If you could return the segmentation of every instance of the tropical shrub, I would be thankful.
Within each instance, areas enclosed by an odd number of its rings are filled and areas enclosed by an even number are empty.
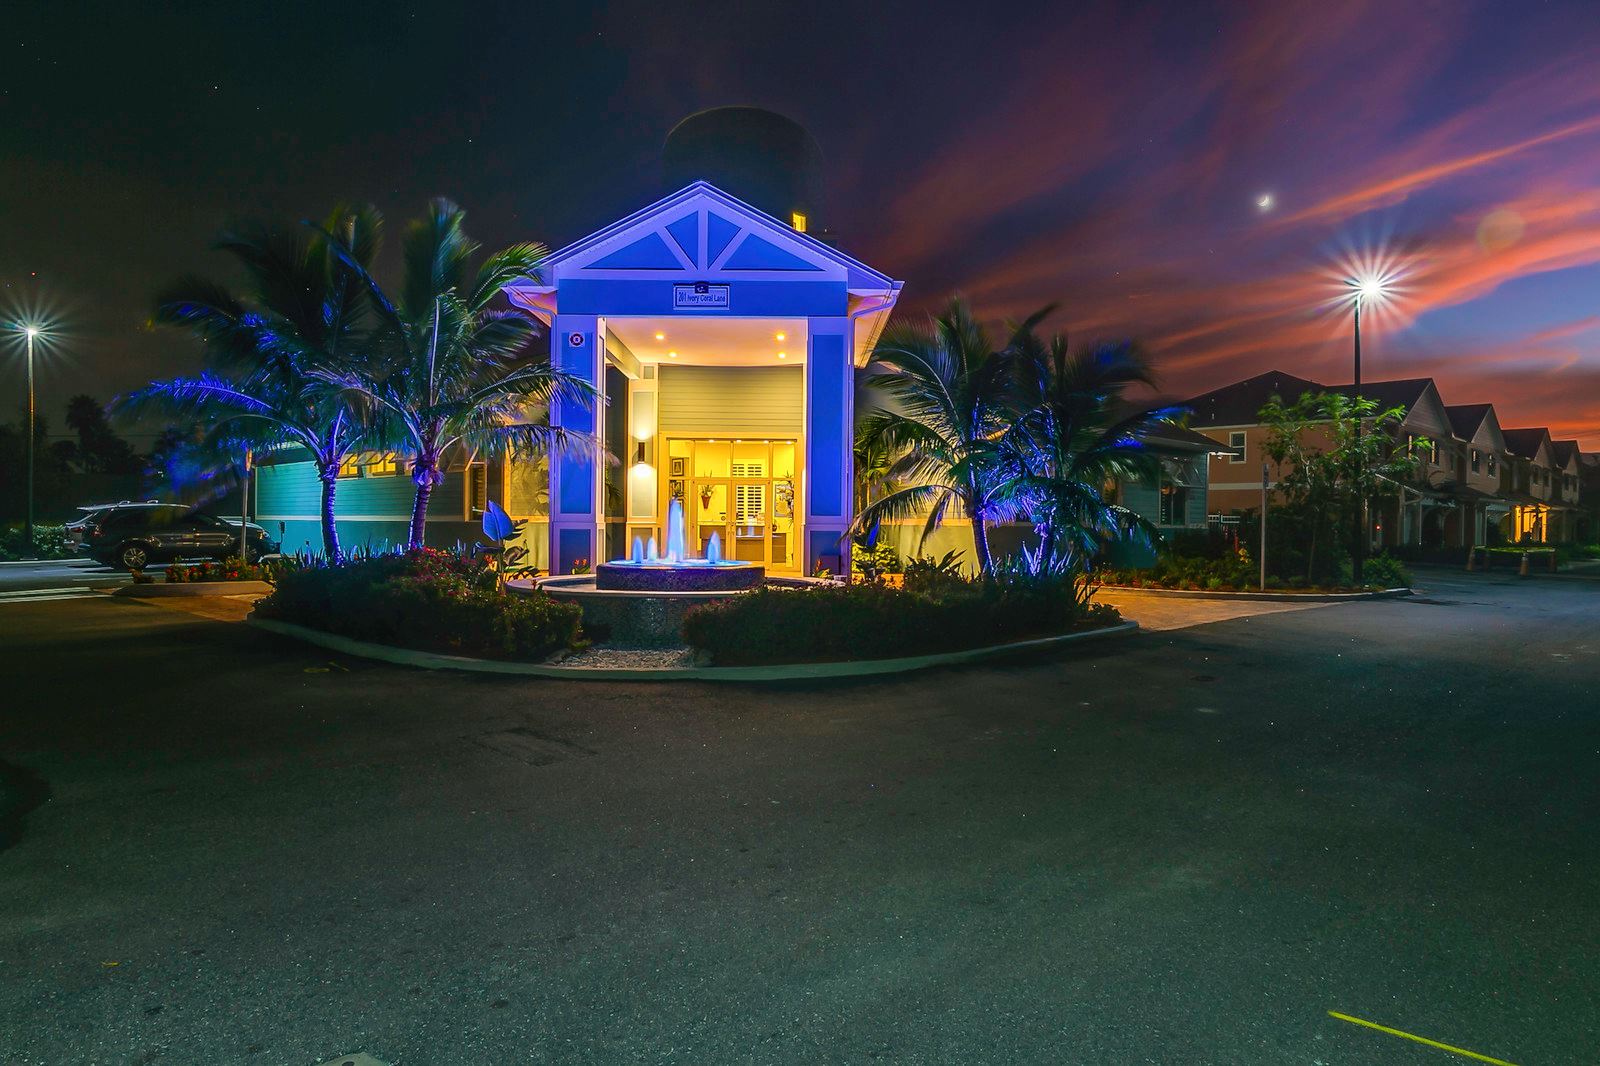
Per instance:
[[[23,527],[13,526],[0,533],[0,561],[18,561],[24,558],[51,559],[69,558],[74,555],[73,545],[62,525],[35,525],[33,531],[33,544],[30,552]]]
[[[904,568],[900,556],[894,547],[886,543],[879,543],[872,547],[861,544],[853,544],[852,549],[853,571],[868,581],[875,581],[884,575],[901,574]]]
[[[904,587],[911,591],[935,597],[947,595],[959,589],[966,584],[962,558],[963,553],[957,550],[950,550],[938,560],[930,556],[916,558],[907,563],[904,570]]]
[[[1367,585],[1378,588],[1395,588],[1410,587],[1412,580],[1412,574],[1402,561],[1385,552],[1364,561],[1363,578]]]
[[[415,549],[402,554],[374,556],[334,565],[318,562],[280,572],[274,592],[255,607],[261,617],[310,627],[366,641],[416,649],[493,658],[539,660],[580,642],[581,609],[575,605],[558,602],[542,592],[511,592],[499,587],[497,574],[479,563],[433,549]]]
[[[1107,585],[1197,590],[1235,590],[1255,588],[1259,581],[1259,571],[1248,552],[1241,549],[1219,557],[1201,557],[1168,555],[1158,558],[1154,566],[1143,569],[1106,569],[1097,575]]]
[[[1120,618],[1110,606],[1089,603],[1079,583],[1002,573],[995,578],[946,584],[937,593],[872,584],[796,589],[770,586],[691,610],[684,621],[685,641],[719,666],[882,659],[941,653],[1113,624]]]

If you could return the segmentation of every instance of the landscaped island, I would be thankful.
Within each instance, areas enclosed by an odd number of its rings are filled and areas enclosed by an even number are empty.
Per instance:
[[[926,560],[908,565],[904,585],[819,583],[807,588],[765,586],[689,610],[682,627],[683,642],[710,666],[866,661],[931,655],[993,646],[1119,624],[1121,619],[1110,606],[1092,603],[1083,582],[1008,570],[989,578],[970,578]],[[381,645],[475,658],[542,663],[589,645],[593,635],[584,631],[581,609],[538,589],[511,591],[486,561],[425,549],[286,569],[279,575],[275,591],[256,606],[257,617]]]

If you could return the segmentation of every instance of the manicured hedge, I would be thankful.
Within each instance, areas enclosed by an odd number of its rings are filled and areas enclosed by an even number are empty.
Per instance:
[[[16,561],[26,558],[45,559],[58,559],[69,558],[74,555],[73,545],[62,525],[36,525],[33,531],[34,535],[32,546],[27,543],[23,527],[15,526],[0,531],[0,561]]]
[[[558,602],[541,592],[512,594],[499,587],[494,575],[476,563],[434,550],[421,550],[399,555],[383,555],[333,565],[315,564],[300,568],[286,567],[278,574],[275,591],[256,605],[256,612],[262,617],[323,630],[356,639],[395,646],[480,657],[538,661],[578,643],[582,613],[577,606]]]
[[[796,589],[766,586],[740,596],[695,608],[685,618],[684,635],[688,645],[707,655],[713,665],[757,665],[895,658],[955,651],[1112,624],[1120,619],[1112,607],[1080,603],[1069,583],[1012,581],[945,583],[936,593],[873,584]]]
[[[1097,579],[1106,585],[1139,588],[1218,591],[1255,591],[1259,586],[1259,569],[1247,553],[1234,551],[1219,557],[1191,557],[1164,555],[1151,567],[1136,569],[1105,569],[1096,574]],[[1363,579],[1367,588],[1410,587],[1411,573],[1401,561],[1387,554],[1380,554],[1364,561]],[[1286,589],[1309,591],[1353,591],[1347,562],[1341,566],[1342,581],[1313,586],[1299,573],[1286,579],[1276,574],[1269,574],[1265,586],[1270,590]]]

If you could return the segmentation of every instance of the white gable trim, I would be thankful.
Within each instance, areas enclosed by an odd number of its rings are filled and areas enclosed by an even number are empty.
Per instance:
[[[845,281],[853,294],[897,293],[902,284],[701,180],[552,254],[546,261],[536,283],[517,286],[528,291],[550,291],[562,278],[581,277],[620,280],[667,277],[677,273],[699,280],[745,280],[776,279]],[[729,269],[726,265],[753,234],[804,264],[806,268]],[[677,270],[668,265],[598,267],[594,264],[656,234],[677,262]],[[708,262],[710,216],[717,215],[739,227],[736,236]],[[693,213],[698,215],[696,256],[687,255],[668,229]]]

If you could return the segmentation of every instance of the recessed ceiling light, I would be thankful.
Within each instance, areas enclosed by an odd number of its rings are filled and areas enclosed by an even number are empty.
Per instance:
[[[665,334],[662,332],[656,332],[654,336],[656,340],[660,341],[665,339]]]
[[[776,354],[779,359],[786,359],[786,352],[781,352],[781,351]]]
[[[668,351],[669,358],[673,358],[673,359],[677,358],[677,351]]]
[[[786,340],[786,333],[780,332],[775,335],[777,340],[781,342],[782,341]]]

